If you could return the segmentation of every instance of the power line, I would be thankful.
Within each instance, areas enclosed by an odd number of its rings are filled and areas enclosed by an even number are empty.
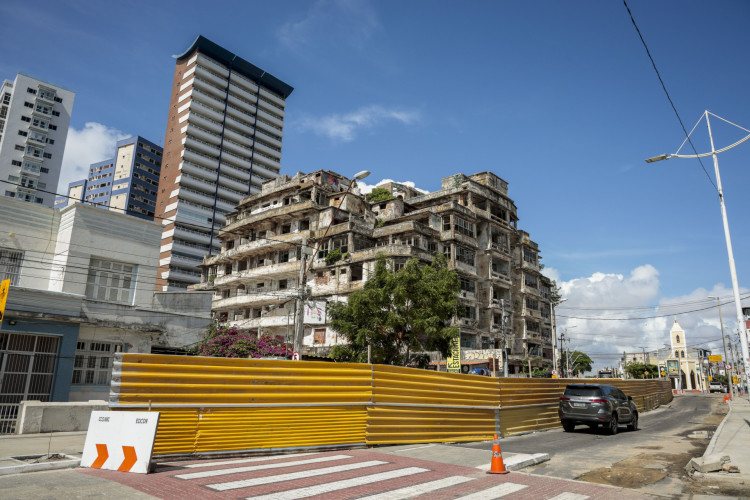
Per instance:
[[[649,49],[641,32],[637,25],[633,15],[626,1],[622,0],[627,10],[633,25],[644,47],[663,89],[670,104],[683,130],[683,131],[695,154],[698,155],[697,151],[683,122],[669,93],[657,67]],[[698,157],[699,162],[709,181],[718,194],[718,188],[711,178],[700,157]]]

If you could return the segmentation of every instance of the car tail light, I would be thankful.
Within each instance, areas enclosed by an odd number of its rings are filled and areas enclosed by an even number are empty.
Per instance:
[[[592,403],[600,403],[604,404],[608,403],[608,400],[604,399],[594,399],[589,401]]]
[[[569,401],[570,399],[571,398],[565,397],[560,397],[560,401]]]

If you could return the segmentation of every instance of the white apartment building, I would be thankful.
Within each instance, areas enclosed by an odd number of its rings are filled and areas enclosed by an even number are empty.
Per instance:
[[[199,36],[185,52],[176,56],[176,65],[164,146],[160,183],[156,206],[156,220],[162,220],[163,229],[157,290],[183,289],[200,282],[200,265],[204,256],[217,253],[221,245],[215,235],[226,222],[225,214],[232,211],[244,197],[259,192],[262,183],[279,176],[286,99],[294,89],[275,77],[203,37]]]
[[[113,356],[116,352],[176,352],[202,339],[210,322],[211,293],[193,292],[154,292],[154,285],[158,266],[161,224],[78,203],[59,210],[0,197],[0,280],[9,279],[11,283],[0,331],[0,435],[13,430],[18,402],[25,400],[59,401],[107,400]]]
[[[27,202],[38,203],[52,208],[54,202],[73,105],[75,93],[62,88],[19,73],[13,81],[5,80],[0,89],[0,182],[0,195]]]

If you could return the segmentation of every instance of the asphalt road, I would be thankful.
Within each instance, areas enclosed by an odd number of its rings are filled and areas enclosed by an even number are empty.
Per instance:
[[[688,480],[682,469],[690,458],[702,455],[713,432],[721,421],[722,416],[715,413],[722,400],[722,395],[687,394],[676,397],[671,403],[653,411],[640,414],[639,431],[628,431],[625,425],[620,426],[618,434],[610,436],[601,429],[592,430],[585,426],[579,426],[571,433],[557,429],[503,438],[500,443],[502,448],[516,453],[546,453],[550,455],[550,461],[523,470],[531,474],[568,479],[579,479],[632,488],[639,488],[642,492],[683,494]],[[470,443],[457,446],[491,450],[491,443]]]

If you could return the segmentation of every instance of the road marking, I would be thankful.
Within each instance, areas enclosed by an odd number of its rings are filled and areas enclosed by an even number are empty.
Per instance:
[[[527,487],[527,485],[518,484],[509,482],[497,486],[454,499],[457,500],[488,500],[500,498],[523,489]]]
[[[249,499],[258,500],[294,500],[322,494],[344,489],[373,483],[429,471],[430,470],[417,467],[409,467],[411,468],[398,469],[385,472],[322,484],[314,486],[301,488],[255,497],[248,497]],[[394,497],[388,496],[385,498],[409,498],[407,497]]]
[[[243,467],[205,471],[190,473],[176,475],[172,477],[183,479],[191,479],[211,477],[238,473],[277,468],[291,467],[316,463],[352,458],[352,456],[346,455],[334,455],[330,456],[279,463],[275,463]]]
[[[230,465],[243,463],[247,463],[267,461],[301,457],[319,454],[320,453],[298,453],[300,454],[256,457],[213,462],[205,462],[194,464],[182,465],[178,462],[158,464],[164,466],[186,468],[201,468],[206,467]]]
[[[355,463],[318,469],[308,470],[291,473],[268,476],[236,481],[206,485],[209,488],[219,491],[242,488],[279,482],[288,481],[352,470],[387,464],[390,462],[373,460],[365,462]]]
[[[426,448],[435,446],[434,444],[430,444],[428,445],[415,447],[404,449],[399,450],[395,450],[394,453],[397,453],[409,451]]]
[[[589,496],[580,494],[566,492],[558,495],[549,499],[550,500],[584,500],[590,497]]]
[[[472,478],[457,476],[453,476],[399,489],[383,493],[360,498],[359,500],[400,500],[412,498],[417,496],[472,480]]]

